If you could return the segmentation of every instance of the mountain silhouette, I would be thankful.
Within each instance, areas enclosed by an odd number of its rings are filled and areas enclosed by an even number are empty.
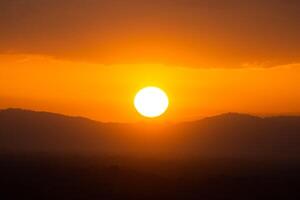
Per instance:
[[[83,154],[88,153],[94,153],[105,156],[110,155],[126,156],[131,155],[143,156],[150,155],[157,155],[166,156],[172,158],[209,157],[220,158],[224,157],[266,159],[281,159],[300,160],[300,117],[294,116],[264,117],[264,118],[243,114],[229,113],[207,118],[201,120],[168,125],[155,129],[151,125],[147,126],[137,124],[103,123],[80,117],[72,117],[46,112],[39,112],[17,109],[0,110],[0,151],[6,153],[33,153],[37,152],[48,153],[79,153]]]
[[[6,199],[20,199],[26,197],[30,199],[150,199],[209,199],[213,200],[232,199],[299,199],[300,129],[300,117],[257,117],[245,114],[229,113],[206,118],[196,121],[173,124],[143,123],[130,124],[112,123],[103,123],[79,117],[71,117],[58,114],[17,109],[0,110],[0,195]]]

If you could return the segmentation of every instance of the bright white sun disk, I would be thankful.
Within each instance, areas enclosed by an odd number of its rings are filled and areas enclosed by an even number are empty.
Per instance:
[[[150,117],[151,118],[157,117],[161,115],[165,112],[168,107],[169,101],[167,96],[165,92],[159,88],[155,87],[147,87],[140,90],[135,97],[134,102],[135,107],[140,114],[146,117]]]

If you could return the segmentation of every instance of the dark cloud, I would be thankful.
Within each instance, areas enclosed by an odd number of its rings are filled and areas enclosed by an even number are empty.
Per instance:
[[[230,0],[210,0],[205,1],[189,0],[84,0],[0,0],[0,52],[5,53],[16,53],[43,54],[68,59],[76,59],[96,62],[104,64],[127,63],[165,63],[188,66],[216,66],[233,67],[248,63],[266,63],[266,66],[296,62],[300,62],[300,1],[294,0],[254,0],[250,1]]]

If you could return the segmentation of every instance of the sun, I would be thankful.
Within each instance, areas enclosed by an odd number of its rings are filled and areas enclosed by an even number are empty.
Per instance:
[[[157,87],[151,87],[153,86],[149,87],[146,87],[140,90],[136,95],[134,99],[134,105],[136,109],[141,115],[145,117],[154,118],[159,116],[163,114],[167,109],[169,104],[169,100],[168,97],[164,91]]]

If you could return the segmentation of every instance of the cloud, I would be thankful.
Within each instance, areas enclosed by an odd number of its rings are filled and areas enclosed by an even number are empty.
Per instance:
[[[103,64],[123,64],[156,63],[178,66],[195,67],[243,67],[259,63],[263,63],[262,67],[269,67],[296,62],[300,62],[300,37],[300,26],[299,22],[300,14],[300,2],[295,0],[279,1],[256,0],[249,2],[233,0],[190,1],[176,0],[147,0],[143,1],[133,0],[97,0],[1,0],[0,5],[0,53],[31,54],[40,54],[65,59],[92,62]]]

